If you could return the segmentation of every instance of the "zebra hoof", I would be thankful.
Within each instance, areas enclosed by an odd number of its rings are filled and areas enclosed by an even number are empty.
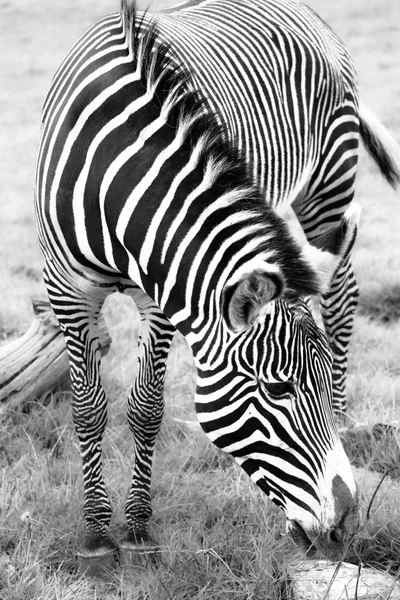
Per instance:
[[[157,566],[161,556],[160,549],[151,537],[147,535],[141,536],[136,536],[130,533],[125,540],[120,545],[120,563],[121,567],[138,567]]]
[[[117,565],[117,553],[115,549],[105,549],[95,555],[86,553],[83,551],[77,551],[78,573],[89,577],[104,578],[116,569]]]

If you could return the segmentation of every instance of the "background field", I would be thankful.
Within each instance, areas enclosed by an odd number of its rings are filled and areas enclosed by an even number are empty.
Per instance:
[[[154,525],[156,537],[166,546],[164,564],[157,570],[148,569],[136,574],[121,573],[102,585],[81,581],[75,576],[74,550],[79,529],[79,510],[82,500],[79,457],[70,422],[68,394],[54,394],[45,408],[37,407],[28,414],[10,415],[0,430],[0,458],[3,469],[0,508],[0,598],[98,598],[191,598],[279,598],[284,574],[282,557],[293,556],[291,544],[283,538],[283,519],[228,459],[211,448],[206,440],[177,425],[170,417],[193,418],[194,373],[191,358],[183,341],[177,337],[168,368],[166,424],[157,449],[154,488],[155,506]],[[0,2],[0,257],[0,341],[22,334],[32,321],[31,299],[45,294],[41,278],[41,257],[37,246],[32,203],[32,196],[41,107],[53,73],[79,34],[98,17],[118,9],[115,0],[67,0],[62,2],[16,0]],[[400,324],[395,318],[400,312],[400,218],[399,193],[394,193],[381,179],[374,165],[362,154],[356,196],[364,211],[354,259],[361,294],[349,364],[349,418],[358,423],[399,422]],[[400,3],[396,0],[337,0],[333,2],[314,0],[308,2],[333,28],[348,45],[359,73],[361,96],[400,142]],[[113,533],[118,536],[122,526],[122,505],[130,477],[133,449],[124,416],[125,397],[135,370],[136,318],[133,306],[113,296],[104,310],[113,338],[113,347],[105,362],[104,379],[110,399],[110,424],[105,443],[107,480],[116,511]],[[400,519],[399,499],[396,506],[380,501],[381,523]],[[155,8],[175,3],[163,1],[152,3]]]

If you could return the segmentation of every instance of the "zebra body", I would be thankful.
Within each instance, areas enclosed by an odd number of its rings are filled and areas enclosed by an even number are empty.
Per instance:
[[[157,24],[161,39],[171,44],[174,54],[189,66],[196,85],[206,97],[211,112],[218,115],[227,136],[243,153],[254,181],[263,188],[267,202],[274,206],[290,205],[301,197],[303,203],[311,197],[314,205],[323,201],[328,185],[330,205],[338,194],[339,178],[346,173],[346,186],[340,189],[342,202],[329,222],[336,225],[351,199],[357,158],[358,136],[358,102],[353,64],[346,50],[328,27],[309,9],[295,0],[205,0],[197,3],[190,2],[157,14]],[[315,237],[326,230],[328,221],[321,215],[310,215],[302,223],[304,230]]]
[[[297,243],[280,214],[265,201],[265,187],[255,183],[244,155],[229,140],[220,118],[194,90],[191,74],[183,65],[178,70],[169,45],[163,44],[160,26],[145,26],[131,5],[123,3],[122,15],[111,15],[93,25],[79,40],[57,72],[44,105],[35,197],[39,239],[45,262],[44,274],[50,300],[66,338],[74,396],[73,419],[82,450],[87,534],[80,553],[87,558],[102,557],[116,550],[107,532],[111,510],[102,475],[101,442],[107,419],[105,394],[100,380],[97,317],[106,295],[122,288],[133,296],[141,315],[142,327],[137,378],[128,402],[128,419],[135,438],[136,457],[132,484],[126,505],[128,528],[127,549],[152,545],[147,525],[151,514],[150,485],[152,455],[162,416],[165,363],[175,327],[184,335],[192,350],[198,374],[195,406],[202,427],[215,444],[231,453],[263,491],[286,511],[293,537],[304,545],[313,545],[329,556],[339,556],[347,533],[356,522],[356,492],[350,466],[337,435],[332,410],[331,352],[324,336],[301,297],[327,292],[333,274],[348,256],[356,235],[357,210],[350,209],[337,227],[317,237],[315,245]],[[355,133],[351,137],[349,180],[353,180]],[[300,181],[291,179],[294,190]]]
[[[355,70],[346,48],[328,26],[309,8],[296,0],[204,0],[199,2],[190,0],[156,15],[160,41],[169,43],[179,63],[183,62],[190,68],[195,86],[202,90],[209,112],[217,115],[227,138],[243,152],[251,177],[264,191],[266,202],[284,212],[291,206],[307,238],[314,241],[320,234],[337,225],[353,198],[360,134],[372,154],[376,136],[370,137],[371,117],[359,103]],[[334,409],[342,414],[347,408],[345,389],[348,349],[358,295],[358,288],[349,255],[336,272],[327,293],[321,297],[319,310],[333,355]],[[394,185],[400,183],[399,152],[396,148],[397,157],[393,163],[380,162],[379,152],[374,156],[387,180]],[[142,27],[146,29],[153,16],[144,15]],[[382,128],[379,133],[391,145],[390,137]],[[390,154],[387,147],[382,149],[383,156]]]

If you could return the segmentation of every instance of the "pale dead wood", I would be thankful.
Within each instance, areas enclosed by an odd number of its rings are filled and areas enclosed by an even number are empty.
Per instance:
[[[324,560],[305,560],[292,565],[290,576],[292,584],[292,600],[352,600],[356,598],[362,600],[400,600],[400,583],[388,574],[379,570],[347,563],[342,563],[337,571],[337,564]],[[337,572],[333,580],[335,571]]]
[[[67,384],[69,380],[69,367],[66,347],[63,335],[53,312],[48,302],[41,300],[36,300],[32,303],[35,317],[28,331],[22,336],[0,347],[0,416],[6,409],[24,406],[28,402],[40,398],[48,392]],[[102,354],[106,354],[111,342],[104,320],[100,316],[99,325],[99,337]]]

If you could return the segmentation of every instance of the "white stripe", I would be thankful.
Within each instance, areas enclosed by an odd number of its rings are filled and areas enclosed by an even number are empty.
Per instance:
[[[52,184],[50,198],[50,218],[56,231],[56,235],[58,239],[64,246],[67,249],[61,227],[58,221],[57,214],[57,196],[62,175],[64,174],[65,166],[72,148],[79,136],[83,127],[90,116],[110,97],[129,83],[137,81],[138,77],[137,72],[126,76],[120,79],[111,86],[98,95],[92,102],[85,107],[78,119],[75,125],[71,130],[66,140],[57,166]],[[53,146],[57,138],[58,131],[63,123],[70,106],[80,91],[86,87],[87,83],[97,78],[99,74],[110,70],[110,64],[94,73],[79,86],[63,111],[63,115],[59,120],[53,135]],[[52,155],[52,148],[49,147],[45,168],[43,175],[44,182],[48,172],[50,160]],[[43,183],[43,189],[45,189],[45,183]]]
[[[221,274],[218,287],[215,290],[218,302],[222,293],[222,289],[225,285],[227,276],[243,256],[247,255],[259,247],[260,239],[256,236],[258,230],[264,233],[264,225],[259,223],[254,223],[238,230],[236,234],[225,240],[213,257],[209,264],[205,274],[200,296],[197,300],[199,312],[198,317],[192,322],[193,330],[203,324],[203,328],[207,329],[207,324],[204,324],[204,319],[209,310],[206,304],[206,296],[210,283],[213,274],[219,265],[227,250],[235,243],[239,241],[244,237],[251,235],[252,239],[242,246],[239,252],[231,256],[229,261],[225,260],[225,266],[224,270]],[[190,271],[188,281],[188,285],[186,293],[186,307],[185,312],[181,311],[174,316],[174,319],[187,319],[190,315],[192,290],[199,267],[213,239],[224,229],[232,224],[238,224],[243,220],[248,222],[250,213],[244,212],[242,213],[233,213],[230,218],[221,223],[218,227],[215,227],[209,236],[203,243],[197,254]],[[266,270],[268,267],[267,260],[271,258],[274,253],[270,252],[258,256],[258,260],[263,264]],[[264,234],[261,240],[265,241],[268,238]],[[251,270],[251,266],[247,263],[247,270]],[[274,269],[270,266],[270,270]]]
[[[203,149],[204,143],[203,139],[200,139],[196,145],[187,163],[176,176],[173,181],[170,188],[165,196],[162,200],[154,216],[146,234],[141,251],[139,261],[143,270],[147,275],[148,269],[148,265],[153,248],[153,243],[156,237],[159,226],[166,213],[169,208],[172,201],[179,186],[182,182],[197,166]]]
[[[161,307],[164,307],[167,302],[172,289],[176,282],[177,276],[181,263],[183,257],[188,247],[192,241],[198,234],[207,218],[219,209],[230,205],[231,194],[229,193],[218,198],[212,203],[207,206],[199,216],[196,222],[191,228],[181,242],[172,260],[164,286],[164,291],[161,300]],[[211,186],[210,173],[212,178],[214,177],[213,166],[207,167],[204,177],[200,185],[189,196],[191,202],[195,201],[196,197]],[[182,210],[180,215],[178,215],[178,219],[182,219]],[[187,209],[189,205],[185,202],[185,208]]]
[[[168,249],[176,232],[183,222],[190,207],[195,199],[203,193],[213,185],[215,178],[218,173],[219,163],[215,163],[213,160],[209,160],[206,167],[201,183],[189,194],[179,212],[176,216],[166,236],[163,247],[161,258],[161,262],[165,262]]]
[[[159,174],[160,170],[166,161],[177,152],[184,141],[187,127],[182,125],[179,128],[172,142],[158,154],[150,168],[137,186],[131,192],[119,216],[116,229],[116,235],[120,242],[124,244],[124,236],[130,219],[139,202],[143,196]],[[156,123],[161,119],[164,125],[166,121],[164,117],[161,117],[154,122]],[[139,140],[138,148],[143,146],[144,141]],[[157,125],[156,129],[160,129]]]
[[[93,254],[88,240],[86,222],[85,224],[86,214],[84,204],[84,196],[85,188],[89,171],[92,165],[93,157],[102,141],[115,129],[119,127],[128,120],[129,117],[134,114],[149,102],[149,94],[144,94],[125,108],[123,112],[113,119],[109,121],[95,137],[92,142],[88,150],[84,166],[78,178],[74,189],[73,198],[73,209],[77,239],[81,252],[90,260],[99,266],[105,266],[103,263],[99,262]]]
[[[143,146],[149,138],[165,124],[165,119],[160,115],[156,120],[142,130],[139,137],[134,144],[130,146],[120,153],[116,159],[111,163],[104,175],[100,190],[99,203],[101,214],[104,239],[104,247],[107,260],[110,264],[115,265],[113,251],[113,244],[108,229],[105,211],[105,200],[109,187],[120,170],[128,160],[134,156]],[[121,218],[120,214],[118,224]]]

